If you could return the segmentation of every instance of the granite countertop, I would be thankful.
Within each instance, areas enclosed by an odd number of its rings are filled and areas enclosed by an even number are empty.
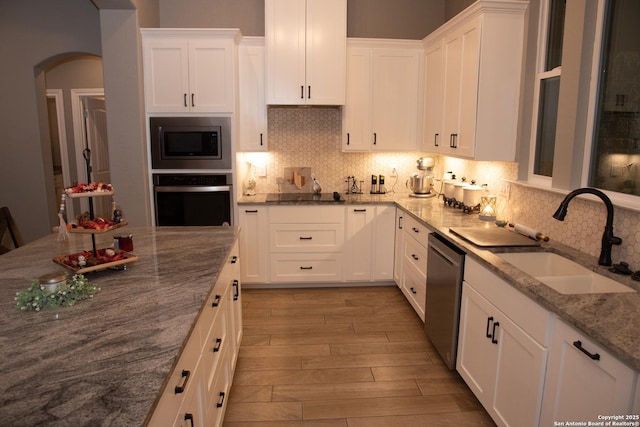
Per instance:
[[[464,213],[460,210],[447,206],[438,198],[416,198],[405,195],[388,194],[384,195],[352,195],[342,194],[345,199],[344,204],[372,204],[389,203],[394,204],[431,229],[438,232],[463,249],[471,257],[533,300],[588,336],[634,370],[640,372],[640,284],[627,276],[622,276],[609,272],[607,267],[598,266],[596,258],[552,240],[546,243],[542,242],[540,248],[498,248],[488,249],[478,247],[450,232],[449,227],[496,227],[493,223],[479,220],[478,215]],[[622,283],[637,291],[634,293],[582,294],[565,295],[557,292],[498,257],[497,252],[534,250],[555,252],[589,268],[598,273]],[[263,195],[243,197],[238,204],[256,204],[265,203]],[[274,203],[269,202],[265,204],[310,204],[302,202]],[[600,236],[593,236],[599,240]]]
[[[127,227],[126,232],[133,235],[134,253],[139,258],[122,271],[106,270],[86,274],[87,278],[101,288],[95,296],[72,307],[36,312],[22,312],[16,309],[14,298],[17,292],[28,289],[32,280],[46,273],[65,270],[51,261],[55,256],[80,252],[91,248],[91,235],[72,234],[69,241],[59,242],[54,234],[0,256],[0,369],[3,379],[0,389],[0,425],[93,426],[142,425],[152,410],[177,357],[237,237],[238,229],[234,227],[165,227],[159,228]],[[114,232],[96,235],[97,248],[112,246]]]
[[[467,227],[476,226],[495,227],[492,223],[479,220],[477,215],[470,215],[449,207],[445,207],[442,201],[418,202],[405,198],[396,200],[397,205],[433,230],[438,232],[465,250],[468,256],[474,259],[533,300],[585,334],[601,345],[620,360],[636,371],[640,371],[640,293],[640,282],[634,281],[628,276],[622,276],[609,272],[607,267],[598,266],[596,258],[552,240],[546,243],[542,241],[540,248],[504,248],[482,249],[450,232],[449,227]],[[555,252],[583,265],[600,274],[620,282],[637,291],[633,293],[579,294],[568,295],[559,293],[495,255],[498,252],[519,251],[523,252],[536,250]]]

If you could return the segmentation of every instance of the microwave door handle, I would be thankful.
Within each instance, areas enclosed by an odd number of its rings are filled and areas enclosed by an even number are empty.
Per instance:
[[[231,186],[155,186],[154,189],[157,192],[218,192],[231,191]]]

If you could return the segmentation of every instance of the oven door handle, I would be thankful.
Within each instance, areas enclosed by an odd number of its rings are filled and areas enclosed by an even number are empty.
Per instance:
[[[154,189],[155,192],[218,192],[231,191],[231,186],[155,186]]]

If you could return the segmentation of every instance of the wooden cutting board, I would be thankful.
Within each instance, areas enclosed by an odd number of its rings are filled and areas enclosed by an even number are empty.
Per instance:
[[[495,227],[488,228],[480,227],[453,227],[448,230],[479,247],[507,247],[540,246],[539,242],[530,238],[505,228]]]

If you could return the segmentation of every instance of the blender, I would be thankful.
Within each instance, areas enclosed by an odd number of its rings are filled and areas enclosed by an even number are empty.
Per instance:
[[[422,157],[417,160],[417,168],[420,172],[412,174],[405,185],[413,192],[409,195],[412,197],[419,197],[423,198],[432,197],[436,195],[435,191],[433,191],[433,180],[432,173],[435,163],[432,157]]]

